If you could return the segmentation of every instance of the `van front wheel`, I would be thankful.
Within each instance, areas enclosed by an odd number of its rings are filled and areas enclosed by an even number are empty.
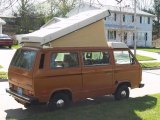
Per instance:
[[[115,100],[119,100],[128,99],[129,97],[129,89],[127,85],[121,85],[123,86],[119,86],[116,91],[114,96],[115,98]]]
[[[51,98],[48,104],[48,108],[51,110],[65,108],[69,106],[71,102],[68,95],[64,93],[57,93],[52,97]]]

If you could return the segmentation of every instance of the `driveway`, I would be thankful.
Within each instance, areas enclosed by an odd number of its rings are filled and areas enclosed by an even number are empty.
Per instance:
[[[11,60],[16,50],[14,49],[0,48],[0,65],[4,66],[3,67],[3,69],[0,69],[0,70],[7,71],[8,71],[8,68]]]
[[[4,82],[0,82],[0,101],[1,99],[0,106],[0,120],[5,120],[10,118],[21,119],[33,114],[34,112],[34,115],[48,112],[45,105],[37,106],[33,107],[29,109],[27,109],[22,105],[18,103],[10,96],[5,92],[5,88],[8,88],[8,82],[6,81]],[[142,88],[137,88],[130,91],[130,97],[134,98],[135,97],[144,96],[150,94],[160,93],[160,86],[159,88],[160,82],[160,70],[144,70],[142,79],[143,78],[142,82],[146,85]],[[112,96],[106,96],[108,97],[103,97],[94,101],[95,103],[98,102],[105,102],[112,101],[114,100]],[[84,103],[82,104],[87,105],[88,103],[88,101],[84,101]],[[76,103],[75,107],[76,105],[80,103]]]

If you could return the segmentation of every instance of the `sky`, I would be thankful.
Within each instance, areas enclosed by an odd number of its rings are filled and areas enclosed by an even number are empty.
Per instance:
[[[119,3],[115,0],[91,0],[94,1],[96,3],[98,3],[98,1],[103,4],[108,5],[116,6],[120,6],[121,5],[116,3]],[[122,0],[121,6],[122,4],[122,6],[126,6],[130,5],[130,7],[133,7],[134,0]],[[144,3],[145,6],[150,8],[151,6],[152,8],[153,2],[152,1],[154,0],[136,0],[138,1],[142,1],[140,2]],[[85,1],[90,1],[88,0],[82,0]],[[119,1],[121,0],[117,0]],[[139,3],[138,2],[138,4],[139,4]],[[143,5],[142,4],[142,6],[143,6]]]

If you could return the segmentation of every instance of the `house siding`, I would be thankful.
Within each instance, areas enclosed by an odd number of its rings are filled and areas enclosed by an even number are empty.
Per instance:
[[[111,16],[105,18],[106,40],[111,41],[115,41],[120,42],[118,41],[125,42],[128,46],[132,47],[134,46],[133,33],[135,33],[135,28],[134,26],[135,24],[132,17],[134,14],[133,9],[129,8],[127,12],[127,10],[123,11],[124,9],[120,12],[120,9],[116,7],[112,6],[105,6],[105,8],[109,9],[111,13]],[[136,31],[137,33],[137,37],[135,38],[137,42],[137,46],[140,47],[152,47],[152,24],[154,16],[148,13],[138,10],[137,9],[136,23],[137,27]],[[100,9],[102,8],[97,8],[86,4],[82,6],[75,8],[68,13],[68,16],[72,16],[73,15],[78,13],[76,12],[80,12],[93,9]],[[115,37],[108,35],[110,31],[116,31],[116,37]],[[148,24],[148,16],[150,20],[150,24]],[[142,17],[141,21],[143,22],[141,24],[140,22],[140,17]],[[145,36],[147,33],[147,41]],[[123,19],[123,14],[126,17],[124,18]],[[115,13],[116,15],[116,20],[115,17]],[[113,32],[110,34],[113,35]],[[127,37],[124,36],[127,34]],[[125,37],[126,39],[123,38]],[[125,22],[124,20],[125,18]]]
[[[111,11],[111,16],[107,17],[105,23],[106,32],[106,36],[108,39],[108,41],[118,41],[125,42],[128,46],[133,47],[134,45],[133,34],[135,33],[134,22],[133,20],[132,22],[132,16],[135,14],[130,14],[122,13],[120,16],[120,13]],[[152,17],[146,16],[141,15],[137,15],[136,19],[137,31],[137,46],[140,47],[152,47]],[[108,31],[116,31],[116,39],[112,39],[108,38]],[[140,23],[140,16],[142,17],[142,23]],[[150,24],[148,24],[148,17],[150,18]],[[123,34],[127,34],[127,36],[126,40],[124,39],[125,35]],[[116,14],[116,20],[115,22],[114,14]],[[147,41],[146,38],[146,33],[147,35]],[[124,19],[123,17],[124,15],[125,17]],[[121,40],[121,36],[122,34],[122,38]],[[143,19],[146,19],[146,21],[144,20]],[[125,22],[124,20],[125,19]]]

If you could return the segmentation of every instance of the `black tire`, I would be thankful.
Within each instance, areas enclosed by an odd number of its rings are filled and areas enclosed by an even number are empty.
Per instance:
[[[11,49],[12,46],[7,46]]]
[[[129,93],[130,95],[129,89],[127,85],[122,85],[118,87],[114,95],[115,99],[115,100],[119,100],[128,99],[129,97]]]
[[[28,109],[32,107],[31,106],[30,104],[24,104],[24,107]]]
[[[56,93],[55,95],[50,98],[48,105],[49,110],[52,110],[65,108],[69,107],[71,103],[71,101],[69,97],[70,96],[64,93]]]

